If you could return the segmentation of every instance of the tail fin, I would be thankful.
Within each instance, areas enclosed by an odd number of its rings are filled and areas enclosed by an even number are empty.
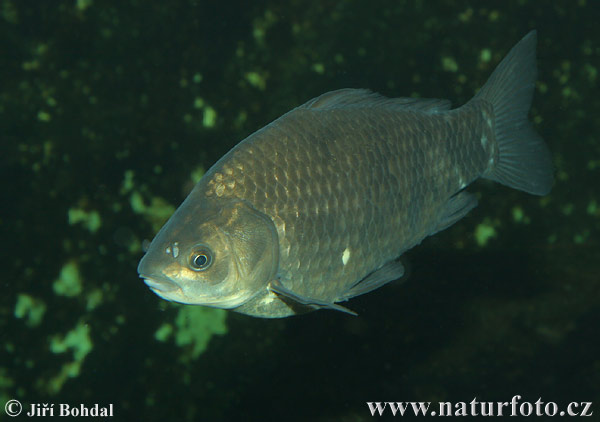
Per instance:
[[[553,182],[553,169],[550,152],[542,139],[532,128],[527,117],[531,104],[536,78],[535,49],[536,44],[536,31],[532,31],[516,44],[494,71],[487,82],[473,99],[484,99],[493,105],[495,120],[495,136],[499,150],[499,159],[485,173],[483,177],[535,195],[544,195],[550,192]]]

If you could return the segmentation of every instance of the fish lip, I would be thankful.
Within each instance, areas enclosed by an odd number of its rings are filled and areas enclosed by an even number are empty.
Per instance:
[[[172,282],[168,280],[158,280],[142,275],[145,284],[154,291],[157,292],[165,293],[173,291],[179,289],[179,286]]]

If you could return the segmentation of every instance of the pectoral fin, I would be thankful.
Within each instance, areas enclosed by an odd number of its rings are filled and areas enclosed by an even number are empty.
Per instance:
[[[321,300],[300,295],[295,293],[283,286],[279,280],[275,280],[270,283],[268,287],[271,291],[286,299],[302,305],[316,309],[327,309],[334,310],[357,316],[357,314],[349,309],[334,303],[326,302]]]

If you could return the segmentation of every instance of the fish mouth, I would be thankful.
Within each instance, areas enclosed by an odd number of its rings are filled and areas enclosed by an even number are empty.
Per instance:
[[[157,294],[171,292],[180,289],[178,285],[168,280],[159,280],[146,277],[142,275],[142,279],[143,278],[146,285]]]

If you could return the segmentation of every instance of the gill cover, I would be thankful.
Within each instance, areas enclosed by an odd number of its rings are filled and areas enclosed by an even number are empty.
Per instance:
[[[274,278],[278,268],[279,260],[279,249],[277,232],[271,218],[248,205],[245,201],[237,200],[229,206],[224,208],[221,214],[222,222],[218,227],[225,235],[231,247],[231,258],[234,269],[227,281],[227,289],[231,295],[239,295],[240,301],[234,307],[240,306],[258,293],[265,289],[268,283]]]

